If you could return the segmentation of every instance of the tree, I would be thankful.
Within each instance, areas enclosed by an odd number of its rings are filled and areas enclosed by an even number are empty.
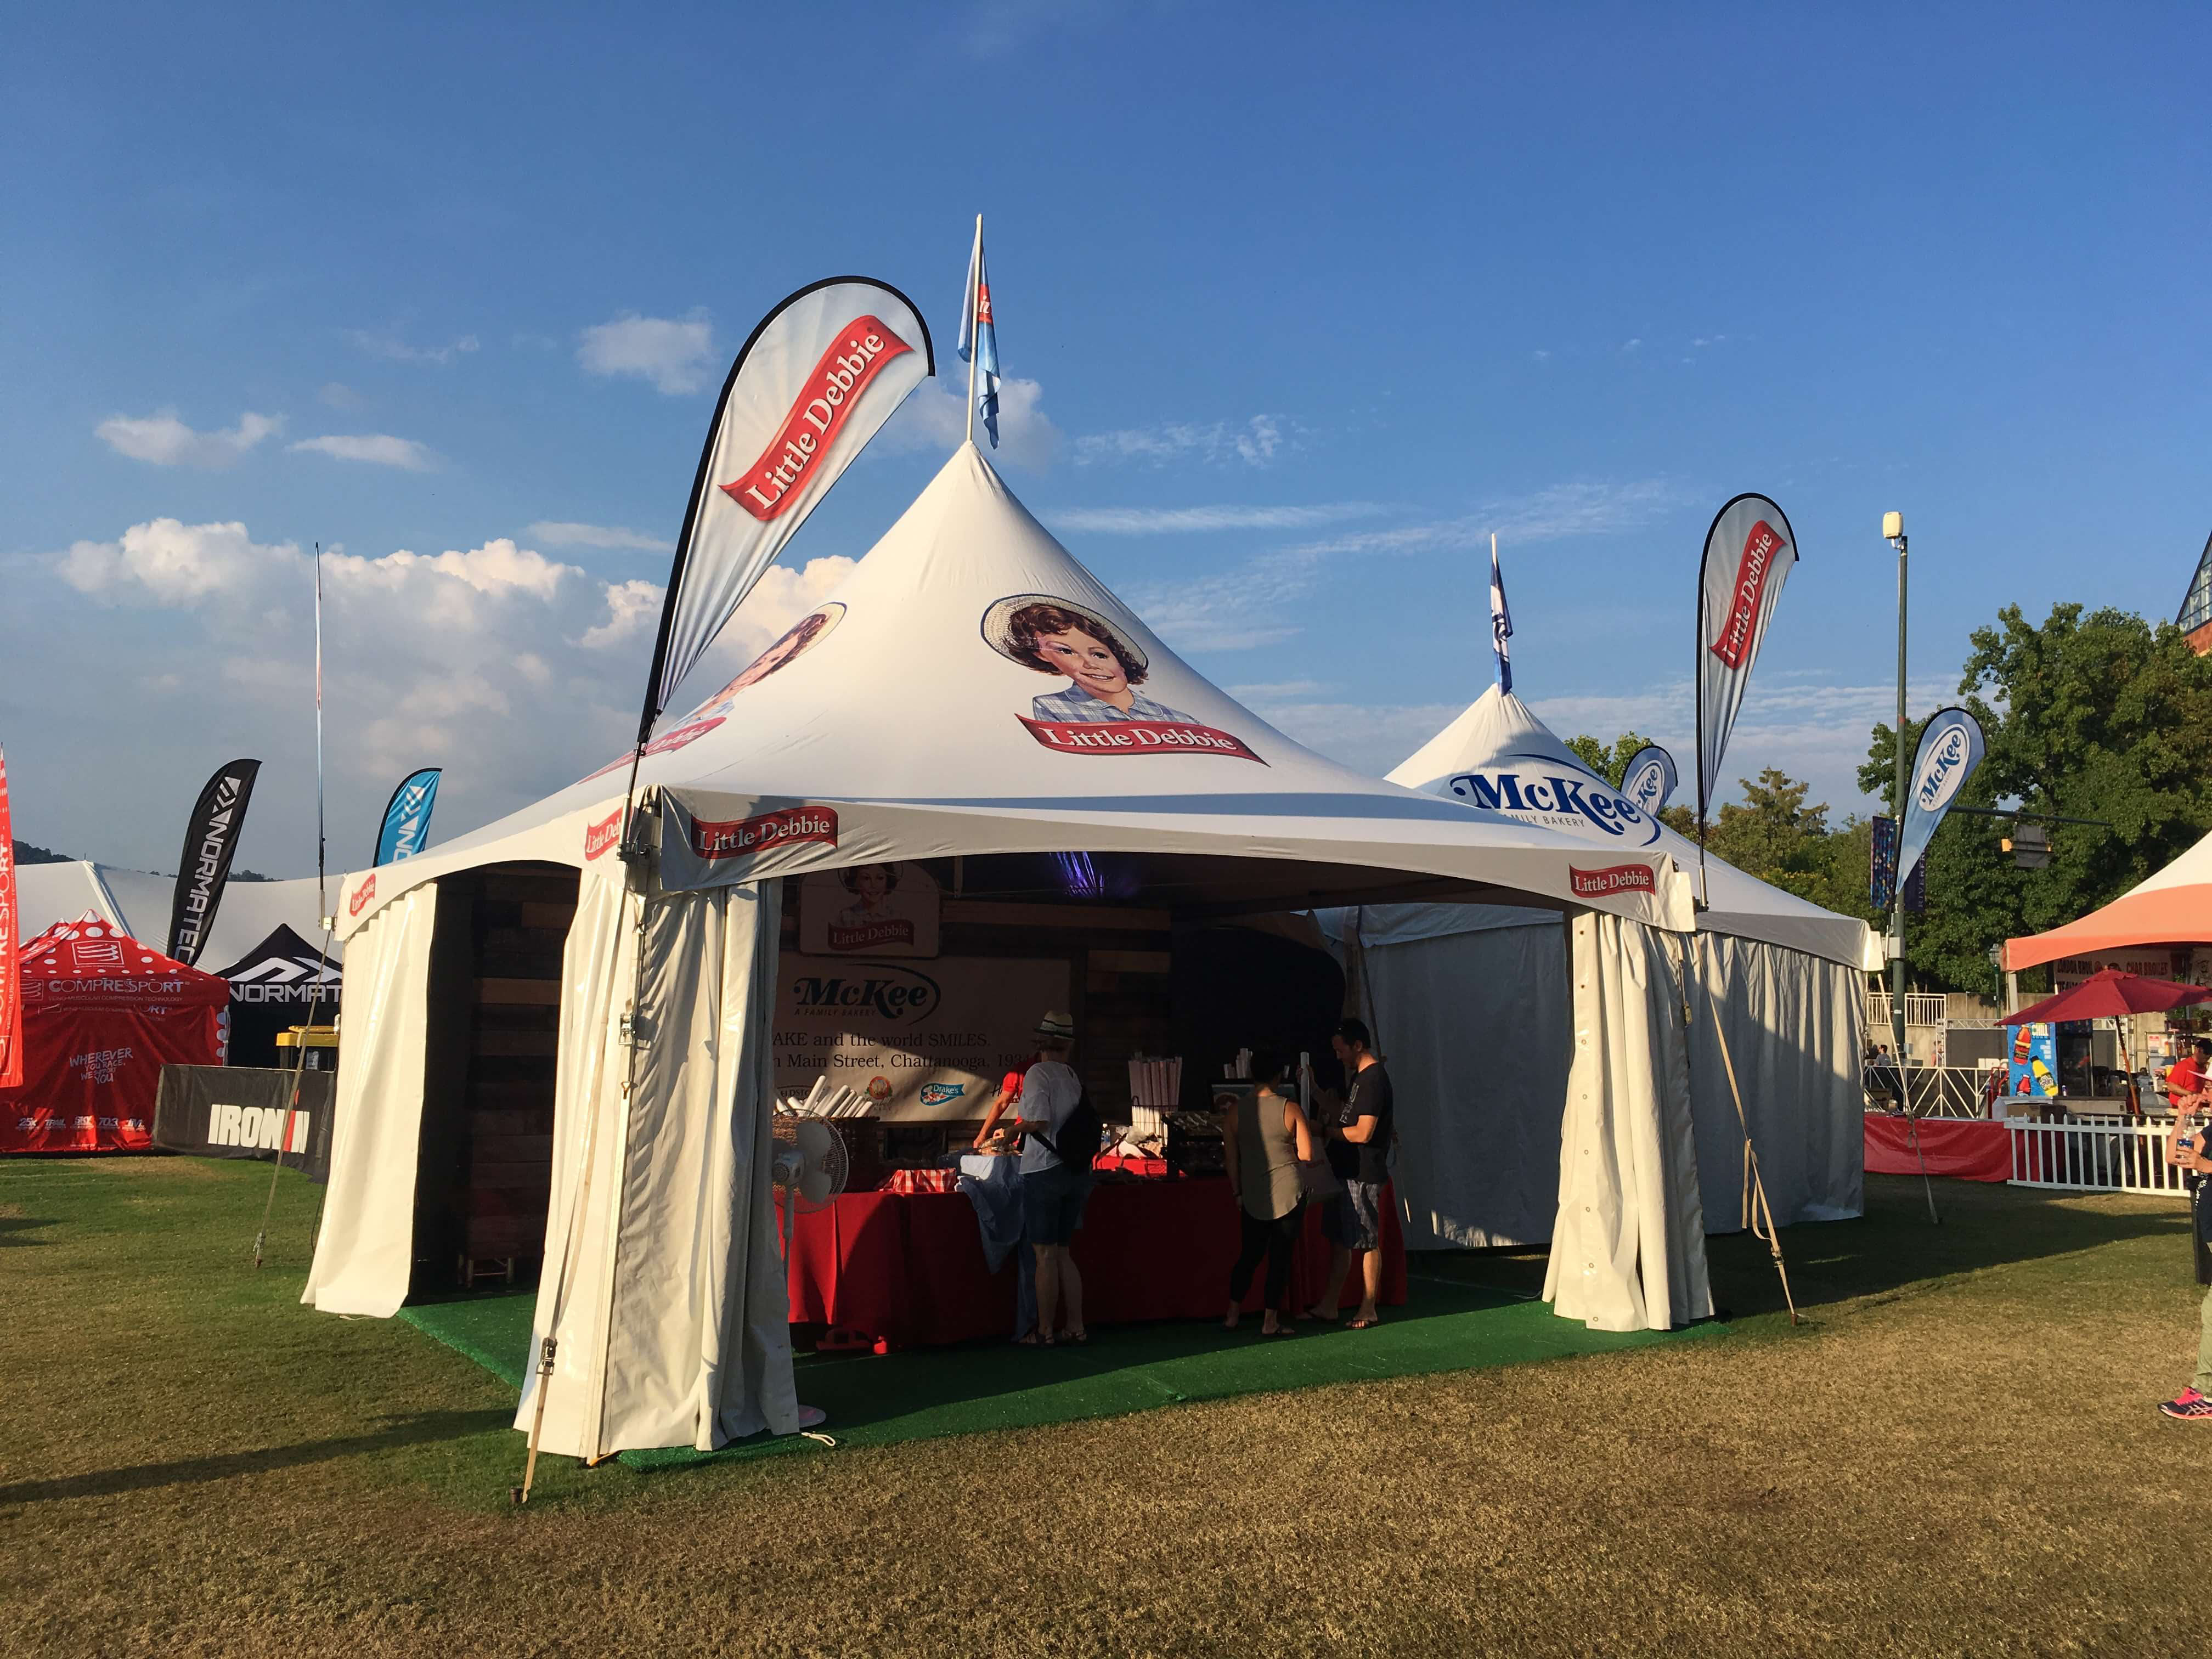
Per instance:
[[[2017,870],[1996,844],[2004,830],[1990,819],[1954,815],[1940,829],[1927,853],[1928,915],[1908,922],[1908,955],[1917,979],[1978,989],[1992,982],[1987,950],[2002,940],[2057,927],[2109,902],[2181,854],[2212,827],[2212,659],[2195,656],[2179,629],[2125,612],[2060,604],[2039,627],[2014,605],[2001,610],[1996,625],[1974,630],[1959,689],[1963,704],[1984,726],[1988,756],[1959,800],[1972,806],[2014,801],[2024,810],[2107,821],[2112,828],[2051,825],[2052,859],[2045,870]],[[1859,782],[1893,806],[1894,730],[1878,724]],[[1905,743],[1917,746],[1921,723],[1907,722]]]
[[[1620,734],[1608,748],[1588,735],[1578,735],[1568,741],[1566,746],[1613,788],[1619,788],[1629,761],[1650,741],[1632,732]]]
[[[1756,780],[1739,780],[1744,799],[1723,805],[1709,830],[1707,850],[1746,873],[1830,910],[1864,917],[1867,914],[1864,865],[1868,831],[1856,818],[1837,830],[1830,830],[1826,803],[1808,803],[1809,787],[1771,767]]]

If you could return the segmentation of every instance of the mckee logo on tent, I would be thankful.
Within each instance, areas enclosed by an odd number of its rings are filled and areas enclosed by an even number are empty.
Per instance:
[[[1650,866],[1642,864],[1627,864],[1589,870],[1570,866],[1571,891],[1578,897],[1606,897],[1630,892],[1656,893],[1655,875]]]
[[[1775,556],[1784,547],[1784,538],[1763,519],[1754,524],[1746,540],[1732,593],[1728,619],[1709,649],[1730,669],[1740,669],[1752,640],[1764,589]]]
[[[938,981],[916,970],[879,963],[867,963],[864,972],[800,975],[792,981],[792,1008],[796,1016],[822,1018],[871,1012],[887,1022],[911,1025],[935,1011],[943,997]]]
[[[1452,795],[1472,805],[1545,827],[1588,836],[1592,829],[1630,846],[1650,846],[1659,838],[1659,820],[1588,774],[1577,775],[1542,756],[1503,756],[1506,762],[1534,762],[1534,765],[1504,766],[1451,775],[1446,783]]]
[[[619,840],[622,811],[618,808],[601,822],[586,825],[584,831],[583,856],[587,862],[598,859],[614,848]]]
[[[833,445],[854,406],[888,363],[913,349],[876,317],[864,314],[853,321],[816,365],[775,437],[757,462],[738,479],[719,487],[750,515],[763,522],[776,518],[796,503],[816,459]]]
[[[834,848],[838,842],[838,819],[834,809],[808,806],[781,810],[735,821],[693,820],[690,834],[691,850],[697,858],[709,861],[747,856],[775,847],[799,842],[820,842]]]
[[[349,901],[348,912],[349,917],[357,917],[367,904],[373,900],[375,890],[375,877],[373,873],[365,879]]]

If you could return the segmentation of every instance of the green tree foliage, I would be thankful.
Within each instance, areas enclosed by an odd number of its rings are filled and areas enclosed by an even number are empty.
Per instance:
[[[1588,735],[1578,735],[1568,741],[1566,746],[1613,788],[1619,788],[1629,761],[1650,741],[1632,732],[1620,734],[1608,748]]]
[[[1916,981],[1962,988],[1987,988],[1995,978],[1986,951],[2000,940],[2059,926],[2109,902],[2181,854],[2212,827],[2212,659],[2196,657],[2178,629],[2124,612],[2060,604],[2039,627],[2014,605],[2001,610],[1996,625],[1975,630],[1960,686],[1962,703],[1984,726],[1988,757],[1960,799],[1964,805],[2018,805],[2022,810],[2108,821],[2110,830],[2082,825],[2051,825],[2052,859],[2045,870],[2018,870],[1997,844],[2007,830],[1999,821],[1955,813],[1940,828],[1927,854],[1928,914],[1908,921],[1908,956]],[[1895,732],[1877,725],[1860,786],[1893,802]],[[1917,747],[1920,726],[1908,722],[1905,743]]]

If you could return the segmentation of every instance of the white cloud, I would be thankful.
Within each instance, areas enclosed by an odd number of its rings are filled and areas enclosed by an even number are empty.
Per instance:
[[[664,586],[636,579],[608,586],[605,591],[608,620],[586,630],[580,641],[584,647],[605,650],[656,628],[666,591]]]
[[[331,408],[344,410],[352,410],[362,407],[366,401],[358,392],[341,383],[333,381],[325,384],[317,393],[318,401]]]
[[[647,380],[665,394],[678,395],[695,392],[705,384],[714,351],[711,324],[703,310],[696,310],[683,319],[671,319],[625,313],[613,320],[586,328],[579,336],[578,362],[587,373],[605,376],[629,376]]]
[[[1381,504],[1364,501],[1304,506],[1254,507],[1222,506],[1176,508],[1071,508],[1046,515],[1055,529],[1073,532],[1130,535],[1168,534],[1243,530],[1292,530],[1378,514],[1389,510]]]
[[[1261,413],[1241,425],[1170,422],[1152,428],[1129,428],[1081,436],[1074,441],[1074,457],[1077,465],[1134,461],[1159,465],[1176,459],[1194,459],[1217,465],[1237,461],[1256,467],[1269,465],[1286,443],[1279,417]]]
[[[962,44],[971,55],[986,58],[1002,56],[1049,32],[1095,25],[1110,14],[1106,0],[976,0],[968,9],[960,27]]]
[[[526,527],[525,535],[541,544],[560,548],[576,547],[610,550],[630,550],[665,553],[672,552],[673,542],[623,526],[611,526],[571,521],[537,521]]]
[[[230,466],[267,437],[281,430],[283,419],[250,412],[242,414],[237,427],[203,434],[183,422],[173,410],[164,410],[149,417],[112,416],[97,425],[94,434],[117,452],[131,459],[162,465],[181,465],[216,470]]]
[[[337,459],[422,471],[432,470],[437,463],[434,453],[420,442],[388,434],[355,434],[351,435],[326,435],[298,441],[289,447],[294,452],[319,453]]]
[[[356,329],[349,331],[349,336],[357,349],[370,356],[391,361],[446,365],[458,356],[473,354],[480,349],[480,342],[473,333],[461,336],[442,346],[424,348],[410,345],[400,338],[396,330],[381,333]]]
[[[964,371],[922,383],[886,423],[877,441],[888,453],[951,451],[965,440],[967,426]],[[979,419],[976,441],[989,454],[1029,471],[1042,471],[1051,465],[1062,442],[1062,434],[1042,410],[1041,383],[1021,377],[1001,380],[1000,396],[1000,447],[994,452]]]
[[[1485,545],[1493,531],[1505,545],[1624,532],[1637,528],[1692,499],[1691,492],[1674,480],[1657,478],[1618,482],[1577,483],[1556,485],[1525,495],[1496,499],[1461,517],[1382,530],[1352,532],[1307,545],[1304,551],[1325,555],[1455,550]]]
[[[76,541],[57,561],[58,574],[69,586],[106,605],[145,598],[160,605],[189,605],[213,593],[235,590],[255,581],[264,573],[299,559],[299,550],[290,543],[267,546],[252,543],[242,521],[187,526],[171,517],[131,526],[115,542]]]

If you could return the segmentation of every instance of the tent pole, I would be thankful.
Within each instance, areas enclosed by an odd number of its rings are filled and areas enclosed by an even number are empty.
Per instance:
[[[1709,985],[1705,988],[1736,1114],[1744,1133],[1746,1179],[1742,1217],[1752,1235],[1767,1244],[1780,1280],[1792,1327],[1800,1323],[1788,1280],[1784,1260],[1760,1172],[1717,1002]]]
[[[1899,1073],[1901,1091],[1905,1091],[1907,1097],[1899,1103],[1905,1113],[1908,1140],[1915,1152],[1923,1179],[1923,1192],[1932,1224],[1940,1225],[1941,1220],[1933,1195],[1932,1182],[1917,1132],[1917,1114],[1910,1103],[1907,1074],[1900,1066]]]

